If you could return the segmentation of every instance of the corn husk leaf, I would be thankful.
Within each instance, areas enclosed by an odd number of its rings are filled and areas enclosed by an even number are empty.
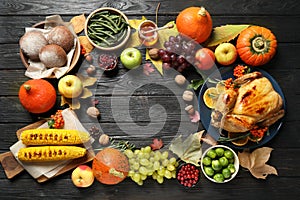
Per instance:
[[[278,175],[276,168],[265,163],[269,160],[271,152],[274,149],[267,147],[263,147],[255,150],[251,153],[248,150],[244,150],[241,154],[239,151],[238,156],[239,160],[242,167],[247,168],[254,177],[260,179],[266,179],[266,177],[270,174]]]
[[[249,27],[251,25],[223,25],[225,26],[214,27],[212,33],[205,46],[210,47],[215,46],[222,43],[231,41],[232,40],[240,34],[241,32],[242,31]]]
[[[150,57],[149,53],[149,49],[147,49],[146,52],[146,60],[150,60],[160,74],[163,75],[162,61],[160,60],[154,60]]]
[[[169,150],[176,154],[179,158],[185,162],[195,164],[193,165],[199,166],[199,162],[202,155],[202,152],[200,140],[204,131],[202,131],[189,135],[183,142],[182,135],[174,139],[171,143],[169,147]]]

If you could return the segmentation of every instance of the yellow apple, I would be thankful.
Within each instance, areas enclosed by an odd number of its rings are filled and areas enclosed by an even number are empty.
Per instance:
[[[69,75],[65,76],[59,80],[58,87],[59,93],[63,96],[67,98],[75,98],[79,96],[82,93],[83,87],[82,81],[76,76],[74,75]]]
[[[229,65],[233,63],[234,63],[237,58],[237,52],[236,48],[233,44],[229,43],[221,43],[220,46],[219,44],[215,50],[215,57],[218,63],[222,65]]]
[[[94,177],[92,169],[89,166],[85,165],[79,165],[78,167],[73,170],[71,177],[73,184],[77,187],[88,187],[92,185],[94,181]]]

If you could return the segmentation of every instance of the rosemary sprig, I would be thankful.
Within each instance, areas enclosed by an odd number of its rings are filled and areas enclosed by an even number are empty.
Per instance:
[[[218,142],[228,142],[237,140],[245,138],[249,136],[250,134],[250,132],[247,133],[247,134],[232,138],[224,137],[220,136],[218,140]]]
[[[117,141],[110,137],[109,140],[110,141],[109,145],[103,146],[99,148],[94,149],[95,151],[99,151],[105,148],[113,148],[117,149],[121,151],[126,151],[124,150],[128,149],[132,150],[135,149],[135,144],[131,143],[128,141]]]

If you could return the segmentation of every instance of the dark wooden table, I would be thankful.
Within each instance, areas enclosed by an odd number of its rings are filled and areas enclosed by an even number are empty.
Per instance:
[[[265,145],[274,148],[269,163],[277,168],[278,176],[271,175],[265,180],[258,180],[252,177],[248,171],[241,169],[234,180],[226,184],[215,184],[210,182],[202,175],[201,182],[195,187],[188,190],[182,187],[174,180],[166,180],[161,186],[152,180],[146,181],[142,187],[138,186],[129,179],[115,186],[108,186],[95,182],[91,187],[84,189],[78,189],[72,183],[69,172],[42,184],[36,182],[28,173],[24,172],[11,180],[7,179],[1,165],[0,169],[0,199],[55,199],[143,199],[272,199],[295,199],[299,194],[300,177],[299,166],[300,123],[298,114],[300,113],[299,89],[300,81],[299,55],[300,41],[300,3],[296,0],[278,0],[274,1],[262,0],[242,1],[238,0],[196,1],[192,0],[180,1],[167,0],[161,2],[159,14],[159,26],[163,25],[167,22],[175,19],[178,13],[187,6],[205,6],[212,16],[214,26],[229,24],[256,24],[270,28],[277,37],[279,44],[277,53],[273,60],[263,68],[275,78],[284,92],[287,103],[287,112],[282,127],[274,139]],[[48,1],[27,0],[17,1],[1,0],[0,5],[0,85],[1,89],[0,100],[1,111],[0,116],[0,153],[8,152],[10,146],[17,141],[16,130],[38,120],[37,116],[29,114],[19,103],[18,92],[20,85],[28,79],[24,75],[25,69],[20,59],[18,40],[24,33],[24,28],[43,20],[47,15],[60,14],[66,22],[72,17],[83,13],[87,16],[94,9],[105,6],[115,7],[123,11],[130,19],[139,18],[143,15],[150,19],[155,20],[155,9],[159,1],[136,1],[132,0],[110,1],[86,1],[80,0],[60,1],[56,0]],[[102,113],[100,124],[103,130],[110,135],[117,137],[123,137],[122,132],[115,123],[111,115],[110,105],[113,87],[127,71],[123,67],[115,78],[100,79],[94,97],[100,100],[99,107]],[[149,86],[150,90],[142,90],[136,93],[134,98],[141,99],[148,95],[156,97],[152,99],[168,99],[168,94],[162,93],[160,88]],[[149,113],[145,108],[145,104],[141,104],[140,109],[145,109],[141,113],[136,105],[131,112],[131,116],[136,117],[135,122],[142,124],[148,123],[149,118],[143,119]],[[172,132],[172,124],[178,119],[170,113],[170,124],[162,131],[162,135]],[[167,112],[172,112],[171,108],[167,102],[165,108]],[[131,126],[132,121],[124,121],[125,126]],[[91,124],[83,117],[83,121],[87,127]],[[76,73],[77,68],[70,73]]]

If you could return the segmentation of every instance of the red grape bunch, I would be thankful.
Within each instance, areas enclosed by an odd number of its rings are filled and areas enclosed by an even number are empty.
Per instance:
[[[165,49],[160,49],[158,52],[159,56],[161,59],[163,63],[163,68],[166,69],[173,68],[180,72],[189,67],[194,63],[194,58],[196,50],[196,43],[194,40],[188,39],[181,35],[176,35],[178,36],[170,36],[168,42],[167,40],[164,44]]]

